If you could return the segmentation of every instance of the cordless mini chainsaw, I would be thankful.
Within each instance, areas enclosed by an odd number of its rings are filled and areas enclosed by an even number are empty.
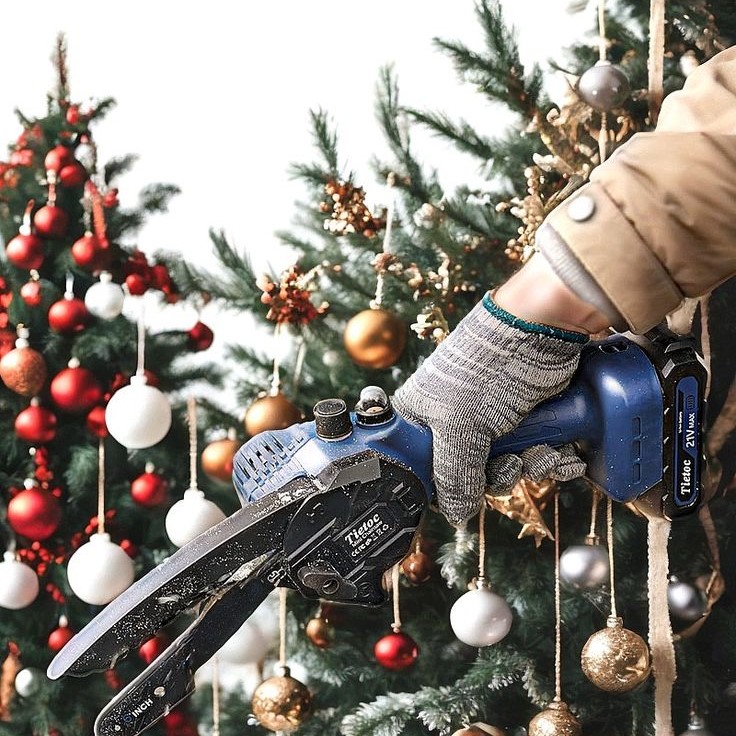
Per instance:
[[[188,628],[99,714],[95,724],[96,736],[135,736],[161,718],[194,690],[194,672],[214,655],[276,586],[294,588],[308,598],[376,606],[388,598],[382,584],[383,573],[403,558],[432,495],[432,431],[395,413],[386,394],[378,387],[365,387],[352,413],[342,399],[325,399],[314,407],[314,420],[282,430],[261,433],[246,443],[235,456],[233,481],[243,507],[181,548],[110,603],[58,653],[48,668],[48,677],[79,676],[113,667],[116,661],[186,611],[197,614]],[[574,380],[563,393],[539,405],[517,428],[494,445],[492,455],[519,451],[534,445],[575,443],[588,467],[588,477],[617,502],[646,501],[649,508],[673,520],[693,512],[700,505],[703,470],[702,434],[706,372],[692,341],[661,328],[640,339],[619,335],[585,346]]]

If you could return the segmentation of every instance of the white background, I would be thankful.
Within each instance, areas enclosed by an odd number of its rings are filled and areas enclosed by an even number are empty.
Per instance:
[[[288,164],[312,160],[308,109],[322,107],[331,113],[339,129],[341,157],[376,201],[384,201],[367,163],[385,148],[374,115],[375,86],[380,66],[393,62],[399,78],[401,101],[414,107],[439,109],[469,120],[486,134],[499,130],[504,117],[502,108],[489,105],[470,85],[461,84],[448,58],[432,45],[433,36],[458,40],[482,49],[482,37],[471,0],[374,0],[362,3],[285,0],[255,3],[214,0],[204,3],[129,0],[117,3],[35,1],[3,3],[4,34],[0,47],[0,147],[15,141],[20,129],[13,111],[17,106],[28,115],[44,114],[46,94],[55,81],[50,58],[58,31],[67,34],[72,100],[83,102],[111,95],[119,104],[94,130],[102,159],[134,152],[140,157],[134,171],[119,182],[121,203],[134,205],[139,189],[152,182],[171,182],[183,189],[168,214],[153,218],[137,236],[138,247],[149,254],[158,249],[179,250],[187,259],[203,264],[212,263],[208,228],[223,229],[238,249],[247,251],[259,268],[269,263],[276,272],[289,265],[289,255],[277,248],[273,232],[289,226],[300,188],[287,177]],[[560,57],[560,50],[592,26],[592,11],[569,16],[566,0],[505,0],[506,13],[519,29],[522,55],[525,62]],[[422,159],[438,168],[448,189],[479,174],[469,162],[434,139],[418,137]],[[201,317],[216,330],[216,348],[241,339],[237,320],[224,319],[210,305]],[[152,316],[153,326],[191,327],[197,316],[192,307],[178,307]]]

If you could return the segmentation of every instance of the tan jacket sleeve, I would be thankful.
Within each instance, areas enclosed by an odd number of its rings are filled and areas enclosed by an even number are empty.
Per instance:
[[[643,332],[657,324],[685,298],[704,294],[736,273],[736,46],[718,54],[691,74],[682,90],[666,97],[655,132],[637,134],[592,174],[590,182],[551,213],[544,222],[557,234],[633,331]]]

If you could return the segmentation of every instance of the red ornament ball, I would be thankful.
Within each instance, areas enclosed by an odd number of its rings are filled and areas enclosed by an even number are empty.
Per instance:
[[[86,181],[88,174],[83,165],[77,161],[73,161],[72,163],[62,167],[59,173],[59,180],[60,184],[66,187],[79,187]]]
[[[81,413],[86,412],[93,406],[100,403],[103,397],[103,392],[94,374],[87,369],[77,366],[71,366],[59,372],[52,380],[50,386],[51,397],[57,406],[64,411],[72,413]]]
[[[0,328],[0,358],[7,354],[9,352],[14,349],[15,343],[17,336],[16,331],[5,328]]]
[[[206,350],[212,345],[214,338],[214,333],[208,326],[199,320],[187,333],[188,337],[187,341],[189,349],[196,352]]]
[[[76,298],[69,298],[65,297],[51,305],[48,314],[48,320],[50,328],[57,332],[66,335],[70,335],[75,334],[83,330],[89,321],[90,315],[83,300]]]
[[[66,624],[61,624],[51,632],[48,638],[47,645],[50,651],[55,653],[60,651],[71,639],[74,635],[75,632]]]
[[[70,105],[66,112],[66,120],[68,124],[73,125],[77,125],[80,120],[80,113],[78,105]]]
[[[46,170],[52,170],[58,173],[63,167],[72,163],[75,159],[72,150],[62,145],[58,145],[48,152],[44,160],[44,165]]]
[[[138,654],[145,664],[149,665],[161,654],[165,651],[169,644],[168,638],[161,634],[157,634],[157,635],[148,640],[141,645],[138,650]]]
[[[107,264],[109,260],[109,251],[93,233],[87,232],[73,243],[71,249],[71,253],[75,263],[81,267],[91,271],[103,269]]]
[[[415,641],[408,635],[400,631],[391,633],[378,640],[374,646],[374,655],[378,663],[385,668],[394,671],[402,671],[407,669],[415,663],[419,654],[419,648]]]
[[[131,496],[136,503],[142,506],[150,508],[158,506],[167,500],[168,482],[158,473],[147,471],[142,474],[132,481],[130,489]]]
[[[65,210],[55,205],[45,205],[36,212],[34,216],[34,224],[37,232],[44,237],[53,238],[60,238],[65,234],[69,223],[69,217]]]
[[[27,305],[36,307],[41,304],[43,295],[41,285],[39,279],[31,279],[22,286],[20,290],[20,296]]]
[[[147,275],[136,273],[132,273],[125,277],[125,283],[130,294],[134,296],[139,296],[144,294],[148,289],[150,284],[150,280]]]
[[[109,432],[108,432],[105,420],[105,406],[94,406],[89,412],[87,416],[86,423],[87,429],[95,436],[103,438],[108,436]]]
[[[40,268],[44,260],[44,244],[41,238],[34,234],[19,234],[12,239],[6,246],[6,254],[9,261],[16,267],[26,269],[36,269]]]
[[[32,486],[23,490],[13,497],[8,504],[7,513],[7,518],[10,525],[16,533],[34,541],[46,539],[56,531],[61,520],[62,514],[58,500],[50,493],[36,486]]]
[[[33,402],[29,407],[21,411],[16,417],[14,425],[16,434],[20,439],[33,445],[44,444],[52,441],[56,435],[57,419],[56,415],[48,409]]]

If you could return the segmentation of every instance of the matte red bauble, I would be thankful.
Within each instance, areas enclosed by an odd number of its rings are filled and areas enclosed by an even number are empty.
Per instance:
[[[79,187],[85,182],[88,176],[86,169],[77,161],[73,161],[72,163],[62,167],[59,173],[59,180],[60,184],[66,187]]]
[[[9,261],[16,267],[26,269],[36,269],[40,268],[44,260],[44,243],[36,234],[19,234],[12,239],[6,246],[6,254]]]
[[[207,349],[212,345],[214,338],[214,333],[208,326],[199,320],[187,333],[188,339],[187,338],[188,347],[194,351],[202,351]]]
[[[157,635],[148,640],[141,645],[138,650],[138,654],[145,664],[150,664],[168,647],[169,641],[163,634],[157,634]]]
[[[136,503],[142,506],[150,508],[155,507],[166,501],[168,489],[168,483],[165,478],[159,474],[148,470],[132,481],[130,489],[131,496]]]
[[[54,653],[59,652],[70,640],[74,635],[75,632],[65,623],[61,624],[49,634],[47,645],[50,651]]]
[[[46,170],[52,170],[58,173],[64,166],[71,164],[74,160],[74,156],[72,150],[62,145],[58,145],[48,152],[44,160],[44,165]]]
[[[44,237],[55,238],[59,238],[63,236],[68,228],[69,218],[65,210],[55,205],[49,205],[47,204],[38,210],[34,216],[34,224],[38,233]]]
[[[76,298],[68,298],[67,296],[51,305],[48,314],[48,321],[51,329],[62,334],[69,335],[82,331],[89,321],[90,315],[83,300]]]
[[[74,243],[71,248],[71,254],[76,264],[83,268],[90,270],[103,269],[109,259],[109,249],[103,247],[98,238],[92,232],[87,232],[77,240]]]
[[[70,413],[82,413],[88,411],[93,405],[101,403],[103,396],[103,392],[94,374],[90,370],[74,365],[59,372],[52,380],[50,386],[51,397],[59,408]]]
[[[15,331],[5,328],[0,328],[0,359],[14,348],[15,342],[17,336]]]
[[[48,409],[41,406],[36,402],[20,412],[16,417],[14,425],[16,435],[24,441],[34,445],[47,443],[52,441],[56,435],[57,419],[56,415]]]
[[[42,303],[42,288],[38,278],[32,278],[22,286],[20,290],[20,296],[27,305],[35,307]]]
[[[56,531],[61,520],[62,514],[58,500],[50,493],[36,486],[32,486],[23,490],[13,497],[8,504],[7,511],[7,518],[10,525],[16,533],[29,539],[36,541],[48,538]]]
[[[387,635],[378,640],[374,646],[374,654],[378,663],[387,669],[395,671],[401,671],[409,668],[416,662],[419,652],[418,646],[412,638],[403,632],[399,631]]]
[[[108,432],[105,420],[105,406],[94,406],[89,412],[87,416],[86,423],[87,429],[96,436],[103,438],[108,436],[109,432]]]

